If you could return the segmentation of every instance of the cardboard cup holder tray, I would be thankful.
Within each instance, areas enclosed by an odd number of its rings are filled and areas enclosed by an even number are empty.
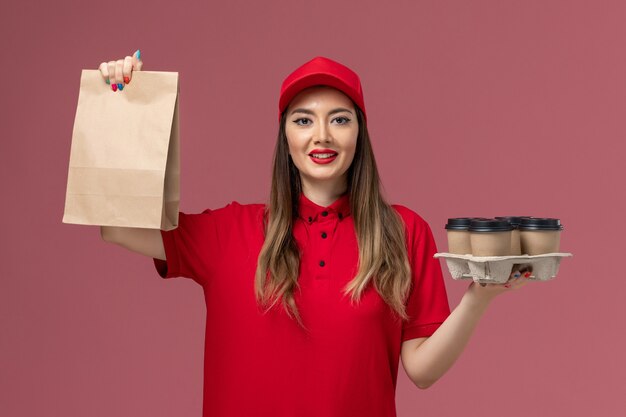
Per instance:
[[[545,281],[552,279],[557,275],[561,259],[574,256],[570,253],[550,253],[532,256],[528,255],[504,256],[488,256],[480,257],[469,254],[465,255],[446,253],[436,253],[433,257],[445,259],[449,271],[453,279],[471,279],[479,283],[506,283],[513,272],[521,270],[527,270],[531,272],[530,280]]]

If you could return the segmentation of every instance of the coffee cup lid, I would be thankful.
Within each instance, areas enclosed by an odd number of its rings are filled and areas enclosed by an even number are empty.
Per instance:
[[[560,224],[560,220],[555,218],[522,218],[519,226],[520,230],[563,230],[563,225]]]
[[[503,220],[507,220],[515,227],[513,228],[518,228],[519,225],[521,221],[521,219],[526,218],[530,218],[533,216],[498,216],[494,218],[496,219]]]
[[[461,217],[459,218],[449,218],[447,223],[444,229],[453,230],[468,230],[470,223],[473,219],[485,219],[481,217]]]
[[[475,219],[470,222],[469,231],[472,232],[493,232],[510,231],[514,229],[513,225],[507,220],[491,219]]]

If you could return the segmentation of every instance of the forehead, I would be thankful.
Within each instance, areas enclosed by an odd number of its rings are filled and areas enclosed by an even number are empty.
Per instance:
[[[289,109],[295,106],[315,106],[324,104],[334,106],[340,106],[350,108],[354,108],[353,104],[350,98],[341,91],[329,86],[321,85],[306,88],[299,92],[292,100],[289,105]]]

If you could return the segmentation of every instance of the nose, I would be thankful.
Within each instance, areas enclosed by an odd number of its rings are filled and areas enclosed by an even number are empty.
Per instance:
[[[324,123],[318,123],[318,126],[315,132],[315,136],[314,138],[316,143],[319,142],[323,141],[328,142],[331,140],[331,135],[328,126]]]

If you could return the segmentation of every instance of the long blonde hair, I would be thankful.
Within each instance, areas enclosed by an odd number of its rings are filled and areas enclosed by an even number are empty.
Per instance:
[[[355,105],[359,129],[354,159],[347,173],[350,210],[352,215],[359,249],[359,267],[356,275],[343,289],[345,295],[351,295],[351,303],[358,302],[371,280],[383,300],[404,320],[408,319],[405,307],[411,284],[411,269],[408,259],[403,220],[393,207],[386,203],[381,194],[380,180],[366,124],[361,109]],[[294,292],[298,285],[300,254],[298,246],[293,234],[293,223],[297,217],[299,197],[302,189],[299,171],[290,158],[285,130],[286,116],[284,112],[281,117],[277,141],[274,151],[270,199],[264,210],[264,242],[258,258],[255,279],[255,294],[257,302],[269,310],[280,300],[287,314],[305,328],[294,299]]]

